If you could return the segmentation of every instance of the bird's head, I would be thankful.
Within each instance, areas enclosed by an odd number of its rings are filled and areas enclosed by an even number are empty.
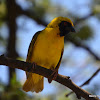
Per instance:
[[[74,26],[72,22],[69,18],[63,17],[58,17],[56,18],[55,18],[49,23],[47,27],[50,28],[59,28],[60,34],[60,36],[64,36],[70,32],[75,32]]]

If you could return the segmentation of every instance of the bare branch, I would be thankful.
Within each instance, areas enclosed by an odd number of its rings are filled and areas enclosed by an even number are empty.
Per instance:
[[[33,19],[34,20],[39,24],[46,26],[47,26],[48,22],[47,24],[42,18],[38,17],[38,14],[33,11],[28,10],[24,10],[18,5],[16,6],[17,10],[17,16],[22,15],[24,15],[28,17]]]
[[[92,79],[97,75],[100,70],[100,67],[89,79],[80,86],[81,87],[87,84],[89,84]]]
[[[93,97],[89,97],[90,94],[91,96],[91,94],[84,90],[79,87],[70,80],[69,77],[58,74],[56,79],[54,80],[69,88],[76,93],[76,94],[78,98],[82,97],[86,99],[87,100],[100,100],[97,98]],[[13,68],[17,68],[25,71],[29,71],[28,70],[30,66],[32,69],[33,64],[31,63],[26,62],[12,59],[10,58],[4,57],[3,55],[1,56],[0,57],[0,65],[4,65],[9,66]],[[47,78],[52,74],[52,71],[43,67],[39,66],[35,67],[33,68],[35,69],[33,69],[29,72],[36,73],[43,76]]]
[[[90,14],[82,18],[77,19],[74,23],[74,25],[78,24],[78,23],[87,19],[94,15],[95,15],[92,11]]]
[[[91,80],[97,75],[100,70],[100,67],[90,78],[81,85],[79,86],[81,87],[90,83]],[[73,93],[73,91],[72,91],[65,96],[67,97]]]
[[[75,37],[73,37],[73,36],[69,34],[69,35],[65,37],[65,41],[68,41],[74,44],[75,46],[83,48],[89,52],[95,59],[100,61],[100,57],[93,52],[89,47],[84,44],[79,40]]]

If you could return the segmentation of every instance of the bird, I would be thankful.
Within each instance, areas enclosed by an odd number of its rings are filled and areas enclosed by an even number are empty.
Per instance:
[[[53,72],[48,79],[48,82],[51,83],[53,79],[54,80],[55,80],[58,74],[58,70],[62,59],[64,48],[64,37],[69,33],[75,32],[74,26],[72,21],[68,18],[67,17],[63,17],[59,16],[59,17],[54,18],[47,26],[44,30],[36,32],[32,39],[30,44],[29,47],[27,56],[26,61],[26,62],[33,63],[34,61],[35,65],[41,66],[48,69],[52,70]],[[44,87],[44,77],[35,73],[27,72],[26,73],[27,78],[23,86],[23,90],[27,92],[29,91],[34,92],[36,92],[37,93],[42,91]]]

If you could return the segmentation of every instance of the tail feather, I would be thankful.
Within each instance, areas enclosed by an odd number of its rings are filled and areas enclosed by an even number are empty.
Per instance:
[[[37,93],[43,90],[44,86],[44,77],[37,74],[33,74],[31,73],[26,81],[23,86],[23,90],[27,92],[30,91],[34,92],[35,91]]]

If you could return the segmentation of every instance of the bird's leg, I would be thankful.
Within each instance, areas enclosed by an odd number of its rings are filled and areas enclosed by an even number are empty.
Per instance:
[[[58,73],[58,69],[54,69],[53,71],[52,69],[53,73],[49,76],[48,81],[50,83],[51,83],[53,79],[54,81],[57,77]]]
[[[36,63],[33,63],[33,66],[28,67],[27,71],[29,72],[26,72],[27,76],[27,80],[28,78],[31,74],[30,73],[32,69],[33,71],[36,66]]]
[[[28,71],[29,73],[32,69],[33,71],[36,66],[36,63],[33,63],[33,66],[28,67]]]

